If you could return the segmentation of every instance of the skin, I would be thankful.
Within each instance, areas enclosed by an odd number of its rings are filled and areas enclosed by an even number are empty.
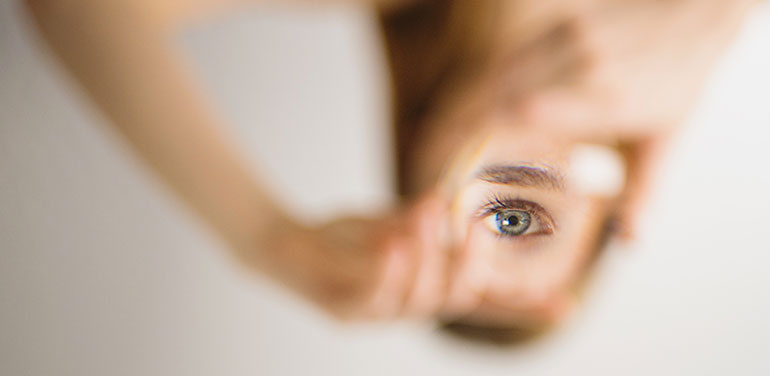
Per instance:
[[[409,194],[403,205],[375,218],[345,218],[314,228],[301,225],[276,204],[223,129],[222,120],[188,70],[183,56],[173,46],[174,33],[188,22],[242,5],[246,1],[60,1],[28,0],[28,7],[41,33],[56,55],[136,152],[184,201],[220,235],[243,265],[268,275],[336,317],[346,319],[445,317],[498,324],[555,320],[562,315],[571,287],[582,269],[608,207],[607,200],[585,197],[575,200],[590,216],[569,220],[573,223],[551,247],[562,250],[561,256],[537,262],[542,271],[534,279],[525,272],[528,263],[509,259],[490,274],[482,267],[500,259],[499,245],[485,238],[466,212],[453,211],[454,203],[467,197],[463,178],[441,176],[447,164],[469,164],[456,153],[467,148],[470,139],[543,140],[548,146],[511,159],[545,159],[564,166],[565,156],[542,155],[542,150],[567,148],[577,142],[603,143],[618,148],[626,156],[629,174],[619,210],[628,223],[635,215],[660,152],[716,56],[738,25],[750,1],[703,2],[692,0],[661,4],[653,1],[574,1],[568,6],[552,1],[484,2],[484,6],[506,4],[491,23],[490,32],[461,45],[463,52],[475,57],[466,69],[443,80],[430,98],[428,110],[415,121],[419,158],[412,149],[404,178]],[[382,1],[367,2],[395,13],[414,2]],[[513,145],[488,143],[480,155],[493,156]],[[644,47],[628,49],[627,40],[645,40]],[[662,92],[670,93],[670,100],[650,101]],[[472,9],[475,2],[455,1],[456,6]]]
[[[451,211],[453,231],[463,242],[455,251],[464,260],[462,272],[455,276],[450,293],[456,297],[464,297],[467,308],[444,313],[444,319],[482,326],[536,328],[556,322],[570,311],[576,286],[589,266],[605,228],[606,222],[615,206],[617,197],[581,190],[570,171],[571,141],[545,136],[535,128],[502,125],[486,131],[472,161],[467,161],[462,170],[446,177],[443,183],[452,187],[455,199]],[[511,209],[524,210],[531,215],[531,224],[526,232],[517,236],[506,236],[495,221],[495,215],[482,210],[496,200],[528,203],[522,207],[514,205]],[[493,180],[483,177],[489,166],[524,167],[546,172],[558,180],[558,185],[542,180],[503,179]],[[528,207],[534,203],[538,208]]]
[[[407,125],[418,130],[412,136],[421,147],[420,157],[409,156],[410,163],[404,175],[411,184],[407,191],[418,192],[435,183],[443,165],[465,141],[493,117],[503,118],[513,127],[529,124],[552,136],[563,135],[574,140],[617,147],[626,157],[629,170],[629,182],[622,216],[627,232],[633,232],[635,218],[645,198],[656,167],[691,106],[715,62],[736,32],[755,1],[729,1],[707,2],[688,0],[662,2],[648,1],[595,1],[553,2],[484,1],[498,16],[483,15],[477,23],[491,24],[484,43],[461,50],[456,60],[473,62],[471,66],[450,74],[438,84],[439,88],[430,101],[430,110],[415,123]],[[456,34],[477,28],[472,23]],[[458,8],[463,8],[463,1],[455,1]]]
[[[41,1],[27,1],[29,10],[49,46],[94,102],[142,159],[203,219],[220,235],[243,265],[268,275],[338,318],[386,318],[418,312],[425,316],[434,310],[423,308],[423,296],[434,297],[436,293],[423,285],[432,286],[444,276],[425,278],[418,275],[435,273],[434,263],[425,261],[426,250],[436,248],[436,237],[425,218],[442,215],[430,195],[405,209],[396,209],[377,218],[346,218],[315,228],[303,226],[275,203],[232,140],[222,129],[223,121],[187,69],[184,57],[173,46],[174,33],[187,22],[242,4],[206,1]],[[392,2],[386,2],[371,5],[388,6]],[[421,302],[413,309],[409,302]]]
[[[536,327],[556,322],[568,312],[574,291],[602,234],[606,221],[611,218],[617,235],[631,239],[659,163],[714,62],[737,29],[753,2],[643,1],[603,1],[575,2],[558,10],[548,1],[530,5],[531,13],[524,2],[491,2],[498,15],[483,14],[478,22],[488,27],[487,39],[454,52],[458,68],[444,72],[418,120],[400,114],[401,126],[412,130],[408,138],[418,140],[407,146],[403,175],[410,184],[403,191],[418,192],[447,178],[441,174],[448,159],[453,164],[469,164],[460,151],[480,133],[499,143],[487,143],[480,154],[494,154],[504,150],[516,150],[507,161],[528,160],[563,164],[563,157],[551,155],[576,143],[602,144],[616,149],[626,161],[626,186],[618,197],[606,198],[571,196],[583,204],[583,215],[570,218],[572,226],[583,226],[571,233],[559,235],[567,240],[553,247],[559,254],[527,279],[527,271],[533,267],[531,258],[501,266],[499,256],[510,252],[494,242],[481,240],[469,232],[458,256],[461,273],[455,274],[449,297],[465,297],[463,308],[444,311],[448,318],[477,326],[510,327]],[[475,30],[473,21],[463,26],[458,20],[458,36]],[[528,26],[532,32],[523,36],[519,24]],[[457,9],[465,9],[462,1],[452,3]],[[463,198],[462,189],[448,195]],[[392,47],[398,35],[389,32]],[[528,149],[521,145],[534,143],[539,146]],[[557,202],[556,198],[541,198],[546,202]],[[516,23],[521,14],[529,15]]]

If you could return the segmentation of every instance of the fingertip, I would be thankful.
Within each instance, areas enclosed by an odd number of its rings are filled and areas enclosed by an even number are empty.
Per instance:
[[[412,318],[425,318],[437,313],[444,300],[444,293],[446,280],[447,250],[441,238],[447,210],[445,201],[439,196],[427,193],[416,205],[415,223],[416,246],[420,248],[415,250],[415,274],[403,308],[403,315]]]
[[[637,234],[634,227],[630,225],[627,218],[616,218],[610,222],[608,230],[613,237],[619,240],[623,243],[629,243],[635,241],[637,238]]]
[[[405,289],[409,271],[409,242],[405,239],[398,237],[393,237],[388,239],[382,249],[382,253],[378,275],[375,281],[373,290],[366,304],[364,304],[364,315],[370,318],[377,319],[386,319],[396,317],[401,307],[403,292]]]

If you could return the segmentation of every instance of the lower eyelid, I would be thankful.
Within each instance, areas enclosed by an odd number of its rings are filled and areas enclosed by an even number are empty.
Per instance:
[[[488,228],[486,224],[477,222],[472,227],[472,231],[481,231],[487,239],[492,242],[492,247],[498,251],[503,252],[512,252],[516,253],[523,252],[537,251],[547,246],[548,242],[552,237],[548,234],[540,232],[536,233],[525,234],[518,236],[511,236],[499,233]]]

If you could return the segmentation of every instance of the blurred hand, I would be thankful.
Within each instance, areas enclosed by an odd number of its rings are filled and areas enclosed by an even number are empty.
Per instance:
[[[589,133],[598,136],[633,138],[658,133],[678,124],[689,108],[713,64],[739,26],[751,1],[728,1],[706,2],[694,0],[664,1],[637,0],[633,1],[594,1],[571,11],[539,38],[498,58],[494,71],[495,94],[507,98],[520,115],[532,122],[583,135]]]
[[[707,2],[695,0],[663,1],[639,0],[617,1],[597,0],[577,2],[575,6],[558,13],[562,18],[532,18],[553,24],[541,37],[498,56],[489,79],[496,102],[511,111],[518,122],[533,124],[544,131],[563,137],[572,137],[577,142],[603,143],[617,146],[626,157],[628,170],[627,185],[619,212],[621,232],[630,236],[658,164],[670,140],[695,100],[711,68],[740,25],[752,1],[723,1]]]
[[[434,195],[426,195],[407,210],[375,219],[343,218],[314,229],[290,228],[276,236],[266,248],[272,250],[262,258],[265,271],[336,318],[343,320],[413,318],[427,318],[435,314],[443,302],[446,282],[447,244],[442,239],[447,216],[447,202]]]

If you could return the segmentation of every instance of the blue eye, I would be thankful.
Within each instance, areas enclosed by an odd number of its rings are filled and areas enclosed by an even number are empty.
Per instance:
[[[555,229],[555,222],[547,211],[535,202],[512,198],[508,198],[493,196],[490,201],[479,210],[479,216],[488,229],[499,236],[512,237],[525,237],[531,235],[551,235]]]
[[[495,225],[497,229],[501,234],[511,236],[518,236],[524,234],[529,228],[531,224],[531,216],[528,212],[519,210],[507,209],[509,210],[502,210],[495,215]]]

